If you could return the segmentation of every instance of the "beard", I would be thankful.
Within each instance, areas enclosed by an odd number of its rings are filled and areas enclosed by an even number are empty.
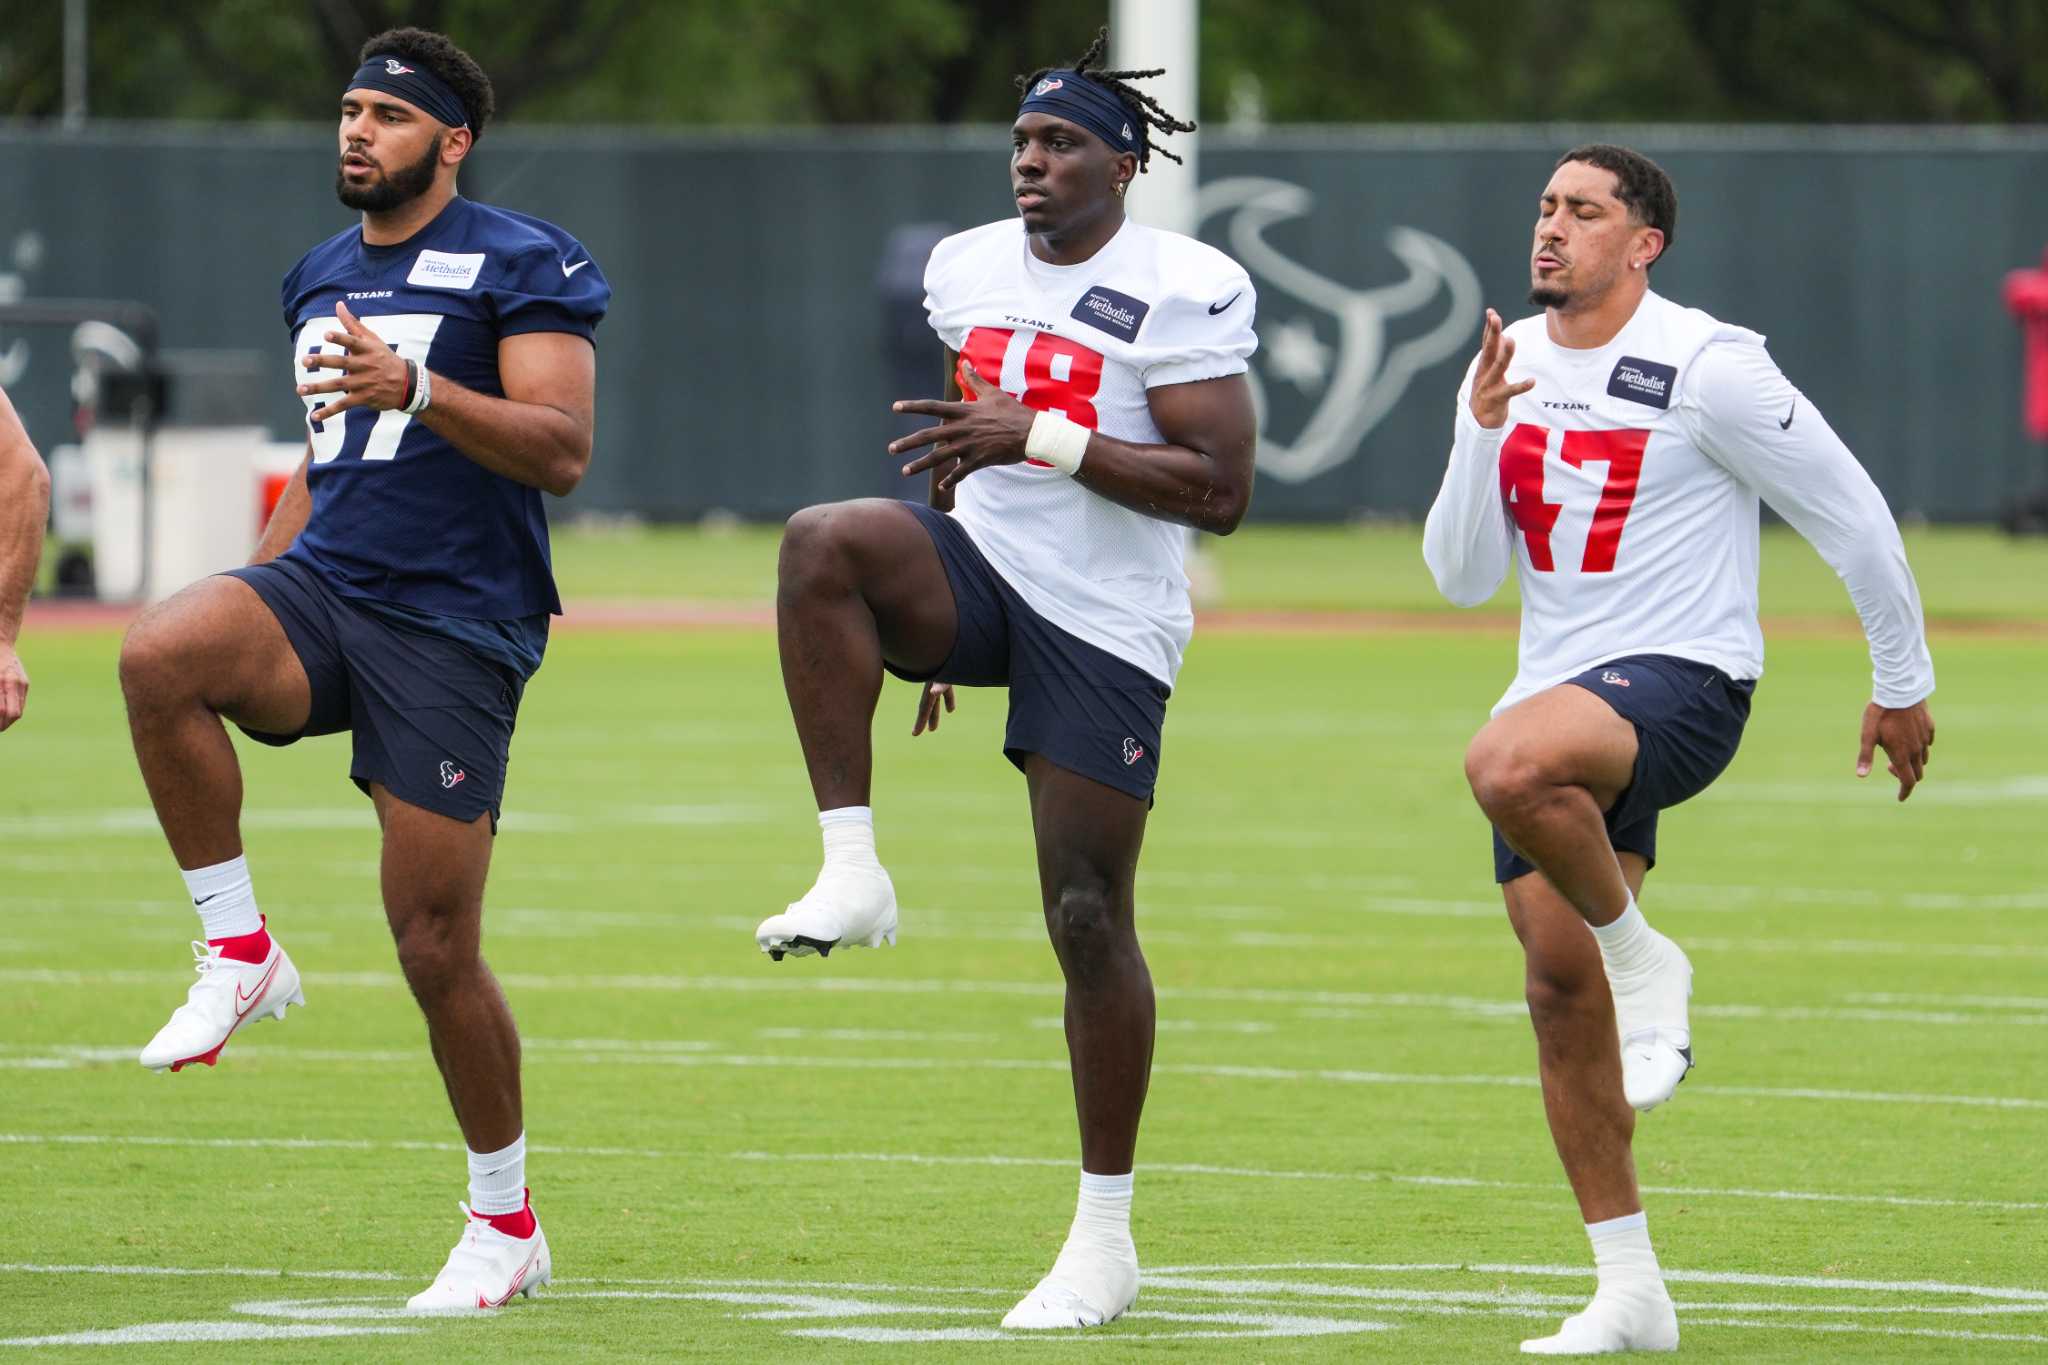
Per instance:
[[[1533,287],[1529,295],[1529,302],[1533,305],[1547,309],[1564,307],[1570,302],[1571,296],[1567,291],[1552,285],[1540,285]]]
[[[432,187],[444,136],[437,131],[423,155],[415,162],[385,174],[380,180],[364,185],[351,185],[341,172],[337,170],[336,193],[341,203],[349,209],[372,213],[386,213],[399,208],[417,198]]]

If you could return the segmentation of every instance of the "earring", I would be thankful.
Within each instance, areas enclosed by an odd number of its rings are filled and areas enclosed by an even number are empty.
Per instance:
[[[1124,196],[1127,186],[1127,182],[1116,184],[1114,192],[1120,199]]]

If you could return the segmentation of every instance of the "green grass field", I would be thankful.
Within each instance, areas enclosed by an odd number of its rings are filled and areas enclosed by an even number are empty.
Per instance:
[[[264,906],[305,974],[309,1008],[235,1039],[217,1069],[152,1076],[132,1056],[183,994],[193,920],[132,764],[114,680],[115,633],[35,631],[22,646],[35,680],[29,718],[0,742],[0,1344],[85,1333],[53,1360],[1076,1359],[1469,1361],[1507,1358],[1591,1293],[1588,1250],[1543,1125],[1516,950],[1491,883],[1486,830],[1463,788],[1458,756],[1513,669],[1508,629],[1198,633],[1173,709],[1139,893],[1162,1025],[1139,1167],[1135,1230],[1149,1278],[1133,1314],[1080,1340],[1004,1337],[1000,1314],[1050,1263],[1072,1211],[1076,1146],[1053,960],[1039,923],[1021,780],[999,755],[1002,697],[971,691],[938,735],[910,741],[911,688],[885,690],[877,740],[879,839],[905,907],[899,947],[771,965],[749,934],[816,871],[810,802],[766,630],[562,631],[526,698],[490,895],[486,943],[525,1033],[530,1176],[560,1277],[543,1297],[480,1321],[406,1320],[396,1309],[433,1274],[458,1229],[462,1150],[376,908],[374,819],[347,780],[344,738],[246,752],[248,851]],[[1644,908],[1694,956],[1699,1071],[1638,1133],[1637,1159],[1690,1355],[1749,1361],[2038,1360],[2048,1349],[2048,705],[2048,552],[1983,536],[1927,532],[1912,541],[1935,631],[1940,737],[1928,785],[1906,805],[1850,774],[1869,664],[1852,633],[1779,633],[1742,755],[1719,786],[1669,816]],[[1220,546],[1231,607],[1425,611],[1411,532],[1253,532]],[[772,535],[564,536],[561,568],[572,597],[759,598],[772,574]],[[1772,540],[1767,611],[1840,615],[1847,604],[1809,552]]]

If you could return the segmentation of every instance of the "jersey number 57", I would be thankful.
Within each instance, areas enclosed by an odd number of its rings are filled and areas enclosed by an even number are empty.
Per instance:
[[[366,460],[393,460],[412,416],[401,412],[354,408],[318,424],[310,420],[310,413],[335,398],[335,393],[305,395],[313,463],[324,464],[346,455]],[[431,314],[389,314],[362,318],[364,324],[402,357],[425,368],[434,337],[445,315]],[[301,326],[294,348],[294,359],[323,352],[339,353],[340,348],[323,340],[327,332],[342,330],[337,317],[312,317]],[[303,371],[294,364],[295,384],[303,381],[299,376],[336,377],[342,372],[333,370]]]

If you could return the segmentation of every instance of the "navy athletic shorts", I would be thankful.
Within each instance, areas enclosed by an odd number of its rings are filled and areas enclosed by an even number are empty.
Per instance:
[[[1037,753],[1059,766],[1149,803],[1157,783],[1163,722],[1170,689],[1143,669],[1067,632],[1036,613],[987,561],[957,520],[927,505],[905,502],[930,534],[951,584],[959,624],[952,652],[937,672],[920,678],[891,667],[891,673],[914,682],[936,681],[964,686],[1007,686],[1010,691],[1004,753],[1022,771],[1028,754]]]
[[[307,724],[293,735],[273,735],[241,727],[253,740],[282,747],[305,737],[351,731],[354,743],[350,776],[367,795],[370,782],[381,783],[400,800],[467,823],[488,812],[497,825],[516,715],[525,682],[517,673],[446,637],[402,629],[327,587],[311,569],[286,559],[227,571],[256,591],[280,622],[311,683],[311,708]]]
[[[1614,849],[1639,853],[1654,867],[1658,812],[1698,795],[1726,769],[1736,752],[1750,709],[1755,681],[1733,679],[1710,665],[1665,655],[1636,655],[1615,659],[1565,680],[1597,695],[1635,727],[1639,745],[1631,782],[1604,817]],[[1537,869],[1508,846],[1496,829],[1493,835],[1496,881],[1503,884]]]

